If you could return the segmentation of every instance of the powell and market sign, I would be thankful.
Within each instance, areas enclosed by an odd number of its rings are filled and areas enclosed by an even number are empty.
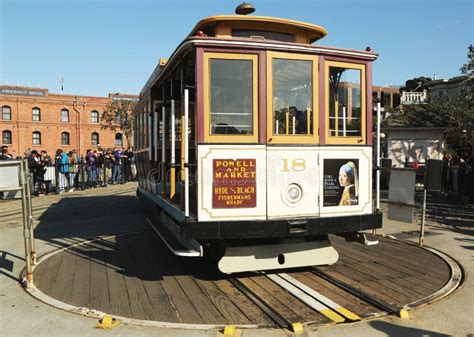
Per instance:
[[[17,89],[3,88],[0,88],[0,94],[8,94],[17,95],[34,96],[38,96],[42,97],[46,96],[46,92],[44,91],[23,90]]]

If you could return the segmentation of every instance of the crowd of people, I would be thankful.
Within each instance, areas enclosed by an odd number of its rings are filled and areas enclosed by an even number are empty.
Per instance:
[[[445,151],[443,154],[443,169],[442,182],[444,189],[443,193],[446,195],[452,195],[458,198],[465,196],[469,198],[470,202],[474,202],[474,154],[470,155],[466,153],[459,155],[451,155]]]
[[[76,150],[66,152],[59,148],[53,157],[48,154],[46,150],[28,150],[23,157],[14,158],[8,151],[8,147],[3,146],[0,160],[27,159],[29,170],[32,176],[32,190],[35,195],[41,196],[56,193],[71,192],[78,188],[90,188],[105,187],[111,184],[123,183],[135,180],[136,172],[133,149],[130,147],[123,151],[119,148],[109,149],[100,149],[96,150],[88,149],[84,156],[79,155]]]

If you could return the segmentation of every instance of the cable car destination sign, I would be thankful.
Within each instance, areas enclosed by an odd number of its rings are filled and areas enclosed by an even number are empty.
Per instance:
[[[213,208],[249,208],[256,207],[256,159],[213,159]]]

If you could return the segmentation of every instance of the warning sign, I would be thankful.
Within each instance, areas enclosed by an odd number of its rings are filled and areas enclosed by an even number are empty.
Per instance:
[[[213,159],[213,208],[249,208],[256,207],[256,159]]]

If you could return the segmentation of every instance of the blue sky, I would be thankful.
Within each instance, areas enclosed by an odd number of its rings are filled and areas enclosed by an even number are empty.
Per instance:
[[[208,16],[223,14],[233,14],[235,7],[243,1],[217,0],[176,0],[170,1],[132,0],[0,0],[0,84],[40,86],[54,92],[60,92],[60,75],[64,77],[64,93],[84,95],[104,96],[111,92],[138,93],[152,72],[160,57],[168,57],[199,20]],[[465,63],[468,45],[474,42],[474,0],[374,0],[368,1],[346,0],[249,0],[256,8],[255,15],[274,16],[314,23],[327,29],[328,35],[317,43],[321,45],[365,50],[368,45],[380,56],[374,64],[373,81],[375,85],[402,84],[408,79],[419,76],[447,78],[459,75],[459,68]]]

